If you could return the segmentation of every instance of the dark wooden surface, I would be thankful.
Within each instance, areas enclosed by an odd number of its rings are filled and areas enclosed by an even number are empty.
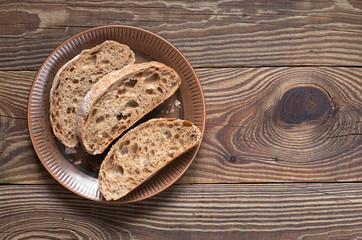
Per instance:
[[[157,195],[146,200],[131,204],[123,205],[112,205],[86,201],[58,185],[30,185],[0,186],[1,203],[0,208],[0,239],[37,239],[41,236],[45,239],[59,238],[64,239],[213,239],[299,239],[307,240],[326,239],[360,239],[362,226],[361,216],[362,212],[361,194],[362,190],[359,183],[323,184],[300,184],[270,184],[268,186],[261,184],[184,184],[176,185]]]
[[[362,239],[362,29],[362,2],[357,0],[313,1],[144,1],[140,2],[106,1],[1,1],[0,12],[0,239],[40,238],[53,239],[342,239]],[[204,89],[207,115],[205,137],[196,159],[182,178],[167,190],[145,201],[120,206],[96,203],[79,197],[60,186],[41,165],[32,147],[27,127],[27,104],[29,91],[36,72],[53,49],[72,35],[92,27],[112,24],[122,24],[141,27],[156,33],[173,43],[190,61],[195,68]]]

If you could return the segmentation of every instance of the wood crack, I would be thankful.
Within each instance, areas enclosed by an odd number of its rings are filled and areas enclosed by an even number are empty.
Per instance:
[[[12,119],[21,120],[27,120],[27,118],[22,117],[18,117],[10,116],[0,115],[0,117],[8,118]]]
[[[328,136],[329,139],[334,138],[338,138],[352,136],[361,136],[362,134],[362,133],[351,133],[349,134],[337,135],[329,137]]]

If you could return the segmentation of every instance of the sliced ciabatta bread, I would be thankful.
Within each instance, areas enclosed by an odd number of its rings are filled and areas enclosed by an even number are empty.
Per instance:
[[[142,117],[174,93],[178,88],[182,80],[173,69],[159,62],[148,62],[146,63],[129,65],[121,70],[110,73],[93,86],[86,96],[80,110],[78,125],[78,134],[80,141],[87,152],[94,155],[102,153],[112,141]]]
[[[200,129],[190,122],[185,120],[176,119],[156,118],[148,121],[132,129],[113,145],[111,149],[102,163],[99,174],[99,187],[103,197],[107,200],[116,200],[124,196],[134,189],[149,178],[174,159],[199,143],[202,135]]]
[[[127,46],[114,41],[105,41],[105,42],[91,49],[84,50],[77,56],[65,64],[57,73],[54,79],[50,95],[50,122],[56,137],[67,147],[75,147],[78,143],[76,132],[77,122],[80,105],[86,94],[96,82],[105,75],[112,71],[120,69],[127,65],[135,62],[135,55],[131,49]]]

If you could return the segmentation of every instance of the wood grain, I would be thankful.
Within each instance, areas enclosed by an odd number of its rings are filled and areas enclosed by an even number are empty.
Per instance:
[[[17,71],[10,71],[8,72],[0,72],[0,183],[25,183],[29,184],[50,183],[56,183],[41,164],[36,155],[30,140],[27,122],[27,105],[29,93],[33,79],[35,76],[35,72]]]
[[[306,181],[313,182],[326,181],[330,182],[345,181],[361,181],[362,145],[362,81],[362,70],[358,68],[303,68],[205,69],[197,71],[205,93],[207,116],[205,137],[197,159],[190,170],[186,174],[184,181],[205,182],[213,181],[218,182],[265,182]]]
[[[2,1],[0,8],[0,70],[37,70],[48,55],[61,43],[70,37],[89,28],[102,25],[123,24],[144,28],[160,35],[173,43],[191,62],[196,67],[276,66],[307,65],[360,66],[362,61],[362,36],[361,32],[362,12],[362,2],[357,0],[311,1],[270,1],[266,0],[224,1],[154,1],[130,2],[108,1],[52,1],[48,0],[28,1],[8,1]]]
[[[58,185],[21,186],[0,186],[0,239],[26,239],[30,238],[63,239],[206,239],[314,239],[358,239],[362,237],[362,189],[361,184],[354,184],[248,184],[244,185],[226,184],[211,184],[175,185],[163,192],[147,200],[132,204],[120,205],[95,203],[79,197],[71,192]]]
[[[5,117],[23,119],[27,119],[27,105],[30,91],[32,83],[37,72],[31,71],[0,71],[0,116]]]
[[[361,68],[310,67],[274,68],[263,68],[217,69],[198,69],[197,72],[202,83],[207,105],[207,123],[205,135],[200,151],[192,165],[181,179],[180,183],[255,182],[332,182],[361,181],[362,151],[361,123],[362,109],[362,84],[360,80],[362,76]],[[2,72],[0,80],[1,87],[0,94],[2,114],[9,117],[1,118],[0,149],[0,183],[54,183],[50,176],[40,164],[31,145],[25,120],[15,118],[23,118],[26,112],[26,101],[21,98],[26,95],[21,92],[30,87],[30,82],[34,76],[34,72]],[[20,99],[15,97],[12,92],[19,92]]]
[[[27,121],[23,119],[19,119],[0,116],[0,183],[24,183],[29,184],[52,183],[56,183],[56,182],[41,164],[37,157],[30,140],[29,133],[27,126]]]

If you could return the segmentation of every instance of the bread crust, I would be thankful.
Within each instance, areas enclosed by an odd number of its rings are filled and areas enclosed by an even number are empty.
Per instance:
[[[116,71],[110,73],[97,82],[88,93],[85,97],[80,109],[78,117],[78,122],[77,135],[80,142],[88,153],[95,155],[103,152],[113,140],[120,135],[129,128],[136,122],[156,107],[165,100],[175,93],[181,83],[181,79],[175,71],[171,68],[162,63],[154,61],[138,64],[132,64],[124,67],[123,69]],[[173,89],[162,99],[158,102],[156,102],[150,107],[142,114],[138,116],[135,121],[131,121],[126,127],[125,129],[121,129],[117,132],[117,136],[111,139],[105,139],[103,147],[98,149],[92,150],[89,145],[86,141],[85,136],[85,130],[86,126],[85,123],[91,112],[94,104],[99,98],[103,96],[112,85],[126,78],[134,73],[143,69],[147,69],[151,67],[167,69],[169,71],[174,73],[177,77],[177,86]]]

